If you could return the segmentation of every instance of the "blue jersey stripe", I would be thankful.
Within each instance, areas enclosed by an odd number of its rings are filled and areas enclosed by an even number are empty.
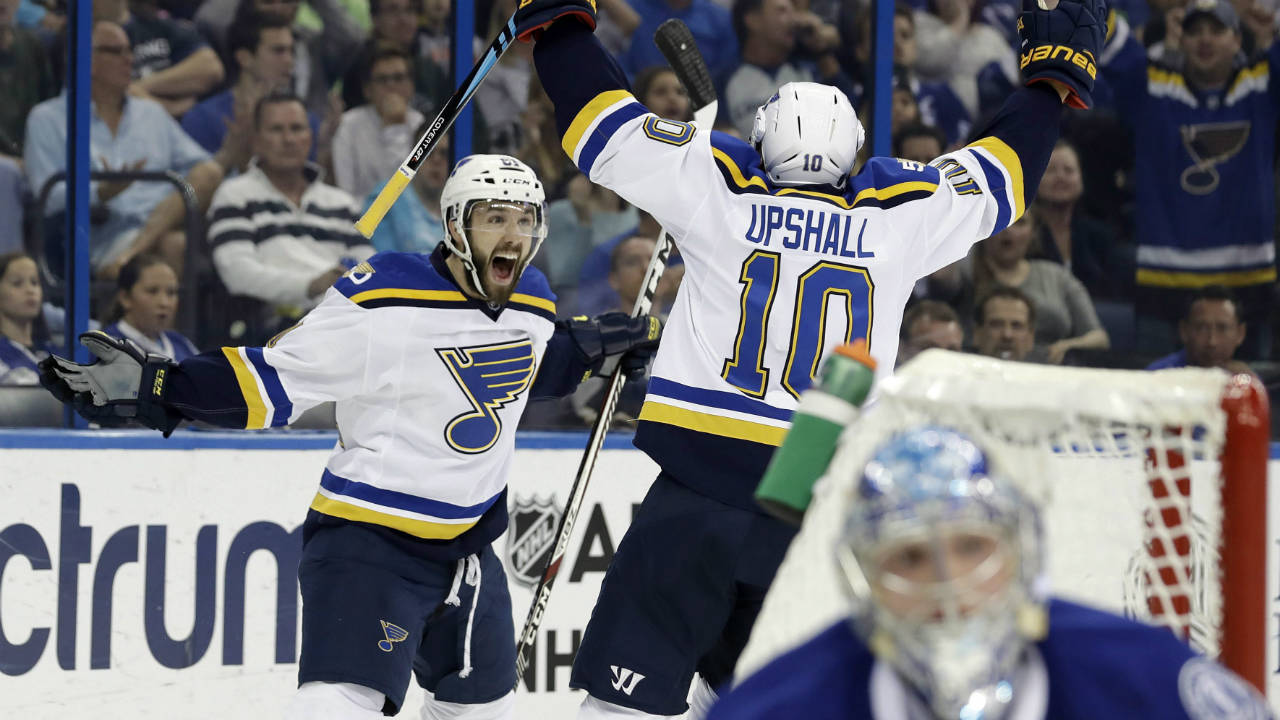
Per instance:
[[[1006,229],[1012,220],[1012,214],[1007,195],[1007,185],[1003,172],[980,153],[970,149],[971,155],[976,158],[987,180],[990,195],[995,199],[997,206],[997,216],[995,226],[991,233],[993,235]]]
[[[285,391],[275,369],[263,358],[263,349],[259,347],[246,348],[246,354],[252,363],[274,407],[273,416],[270,423],[270,427],[281,427],[288,423],[292,413],[292,404]]]
[[[735,393],[693,387],[659,377],[652,377],[648,385],[648,394],[662,396],[706,406],[750,414],[781,421],[790,421],[794,411],[780,409],[759,401],[744,397]]]
[[[611,137],[626,122],[645,114],[649,111],[638,102],[632,102],[620,108],[602,120],[592,132],[579,153],[578,165],[582,172],[589,176],[595,161]]]
[[[468,507],[461,506],[373,486],[368,484],[339,477],[326,469],[322,476],[320,484],[322,488],[336,494],[361,500],[385,507],[394,508],[442,519],[458,519],[462,520],[479,518],[501,496],[501,492],[478,504]]]

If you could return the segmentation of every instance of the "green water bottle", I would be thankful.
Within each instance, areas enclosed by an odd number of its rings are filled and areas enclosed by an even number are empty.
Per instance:
[[[869,353],[864,339],[837,347],[825,362],[818,382],[802,393],[789,430],[773,457],[755,493],[756,500],[773,515],[798,526],[812,498],[812,487],[825,472],[833,456],[840,433],[855,419],[873,384],[876,363]]]

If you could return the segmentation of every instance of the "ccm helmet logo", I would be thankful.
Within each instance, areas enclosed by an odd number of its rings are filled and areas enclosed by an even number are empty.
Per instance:
[[[1049,59],[1060,59],[1084,69],[1092,79],[1096,79],[1096,66],[1092,55],[1086,51],[1077,51],[1067,46],[1061,45],[1043,45],[1021,55],[1020,67],[1025,69],[1029,63],[1043,61]]]

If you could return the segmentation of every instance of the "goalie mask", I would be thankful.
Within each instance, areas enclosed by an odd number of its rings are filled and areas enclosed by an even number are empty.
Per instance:
[[[544,189],[533,170],[516,158],[504,155],[471,155],[460,160],[448,178],[441,193],[441,205],[444,227],[444,242],[449,251],[461,260],[473,290],[490,303],[504,303],[547,235]],[[485,254],[478,252],[474,242],[478,232],[486,232],[486,224],[499,228],[499,222],[511,225],[502,231],[504,239]],[[484,278],[491,272],[495,281],[501,282],[505,292],[495,292],[485,286]],[[518,250],[511,241],[513,237],[521,240]]]
[[[1044,636],[1047,618],[1037,589],[1041,564],[1041,531],[1037,508],[1005,478],[990,469],[987,454],[963,434],[939,427],[920,427],[892,437],[873,454],[857,484],[844,531],[837,548],[837,562],[853,601],[853,627],[877,656],[894,667],[918,692],[938,717],[997,719],[1005,714],[1015,698],[1014,674],[1028,643]]]
[[[842,188],[853,170],[857,155],[865,140],[865,131],[847,97],[839,90],[831,86],[808,82],[794,82],[783,85],[773,97],[757,110],[749,141],[760,155],[765,169],[773,182],[781,186],[823,184]]]

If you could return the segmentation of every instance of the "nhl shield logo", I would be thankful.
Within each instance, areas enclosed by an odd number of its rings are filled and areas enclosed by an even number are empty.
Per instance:
[[[514,504],[510,512],[510,525],[508,537],[507,557],[511,576],[518,582],[529,587],[536,585],[554,547],[559,523],[563,510],[552,498],[545,500],[536,497],[530,498],[515,496]]]

